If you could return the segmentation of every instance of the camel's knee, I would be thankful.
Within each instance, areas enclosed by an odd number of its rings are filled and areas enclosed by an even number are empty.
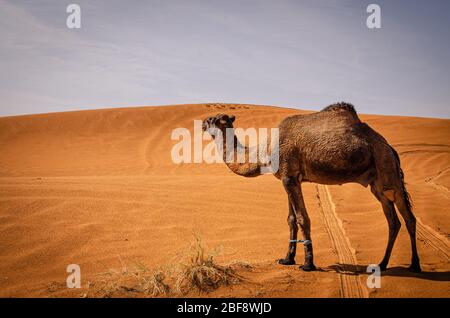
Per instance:
[[[409,212],[408,215],[408,217],[406,221],[404,221],[408,224],[409,223],[415,225],[417,222],[416,218],[412,212]]]
[[[411,213],[405,221],[406,227],[409,229],[414,229],[414,230],[416,229],[416,225],[417,221],[414,215]]]
[[[302,215],[297,217],[297,222],[299,226],[303,229],[309,229],[310,227],[310,220],[308,216],[309,215]]]
[[[288,224],[290,227],[294,227],[297,226],[297,220],[295,216],[296,215],[289,215],[287,219]]]
[[[405,201],[404,198],[398,198],[400,199],[396,199],[395,203],[407,226],[415,226],[417,221],[416,222],[416,218],[412,212],[410,208]]]

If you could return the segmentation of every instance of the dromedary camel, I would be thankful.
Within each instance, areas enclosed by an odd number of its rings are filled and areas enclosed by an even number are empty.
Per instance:
[[[366,187],[370,185],[371,190],[375,197],[381,204],[389,226],[388,243],[384,257],[379,265],[382,270],[386,270],[394,243],[401,225],[394,206],[395,205],[404,219],[410,237],[412,249],[412,259],[410,270],[417,272],[421,271],[416,245],[416,220],[411,210],[411,202],[406,188],[398,154],[381,135],[360,120],[353,106],[347,103],[339,103],[328,106],[319,112],[306,115],[296,115],[285,118],[279,125],[279,170],[273,175],[281,180],[288,197],[289,207],[288,222],[290,230],[290,238],[287,256],[279,260],[279,264],[288,265],[295,264],[298,226],[302,232],[304,247],[305,261],[301,268],[305,271],[316,270],[313,260],[313,246],[311,241],[310,222],[305,206],[301,189],[301,182],[311,182],[328,185],[332,185],[356,182]],[[203,130],[220,129],[223,135],[223,152],[225,157],[227,144],[226,137],[226,128],[233,129],[234,115],[218,114],[203,121]],[[246,177],[254,177],[260,175],[261,163],[228,163],[224,160],[233,173]],[[234,148],[239,142],[234,135]]]

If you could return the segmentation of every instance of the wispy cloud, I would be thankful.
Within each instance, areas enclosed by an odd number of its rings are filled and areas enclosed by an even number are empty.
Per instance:
[[[82,7],[82,29],[70,30],[65,27],[65,4],[60,1],[0,1],[0,63],[2,71],[0,75],[1,94],[0,115],[134,105],[150,105],[213,101],[254,103],[318,109],[337,100],[347,100],[356,104],[362,112],[448,117],[449,91],[445,87],[448,82],[449,66],[445,53],[449,53],[449,43],[443,44],[442,32],[434,29],[443,25],[439,14],[432,25],[414,26],[407,18],[401,5],[382,1],[383,29],[370,31],[365,26],[366,13],[364,1],[267,1],[139,1],[127,2],[115,0],[77,1]],[[428,12],[421,6],[422,15],[431,18],[439,7],[430,7]],[[436,47],[429,47],[430,37],[437,42]],[[414,3],[407,1],[410,11],[414,11]]]

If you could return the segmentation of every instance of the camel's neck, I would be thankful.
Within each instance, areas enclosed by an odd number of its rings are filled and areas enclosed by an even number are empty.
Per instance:
[[[241,144],[233,132],[233,134],[227,137],[227,135],[224,131],[223,146],[223,159],[225,163],[231,171],[239,175],[246,177],[255,177],[261,175],[261,165],[256,156],[255,155],[256,160],[250,160],[252,156],[251,155],[252,151],[257,151],[257,149],[251,149]],[[239,160],[238,153],[244,154],[245,160]],[[228,141],[227,138],[233,139]]]

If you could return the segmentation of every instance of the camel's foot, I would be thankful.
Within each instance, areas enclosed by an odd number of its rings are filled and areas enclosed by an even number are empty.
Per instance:
[[[305,263],[304,265],[300,266],[300,270],[301,269],[304,271],[315,271],[316,269],[315,265],[312,263]]]
[[[419,263],[413,263],[413,265],[412,263],[408,269],[413,272],[415,273],[419,273],[421,272],[421,268]]]
[[[293,265],[295,264],[295,260],[290,258],[282,258],[284,259],[279,259],[278,262],[279,264],[284,265]]]
[[[387,269],[387,264],[382,262],[382,263],[379,264],[378,266],[379,266],[381,271],[386,271]]]

